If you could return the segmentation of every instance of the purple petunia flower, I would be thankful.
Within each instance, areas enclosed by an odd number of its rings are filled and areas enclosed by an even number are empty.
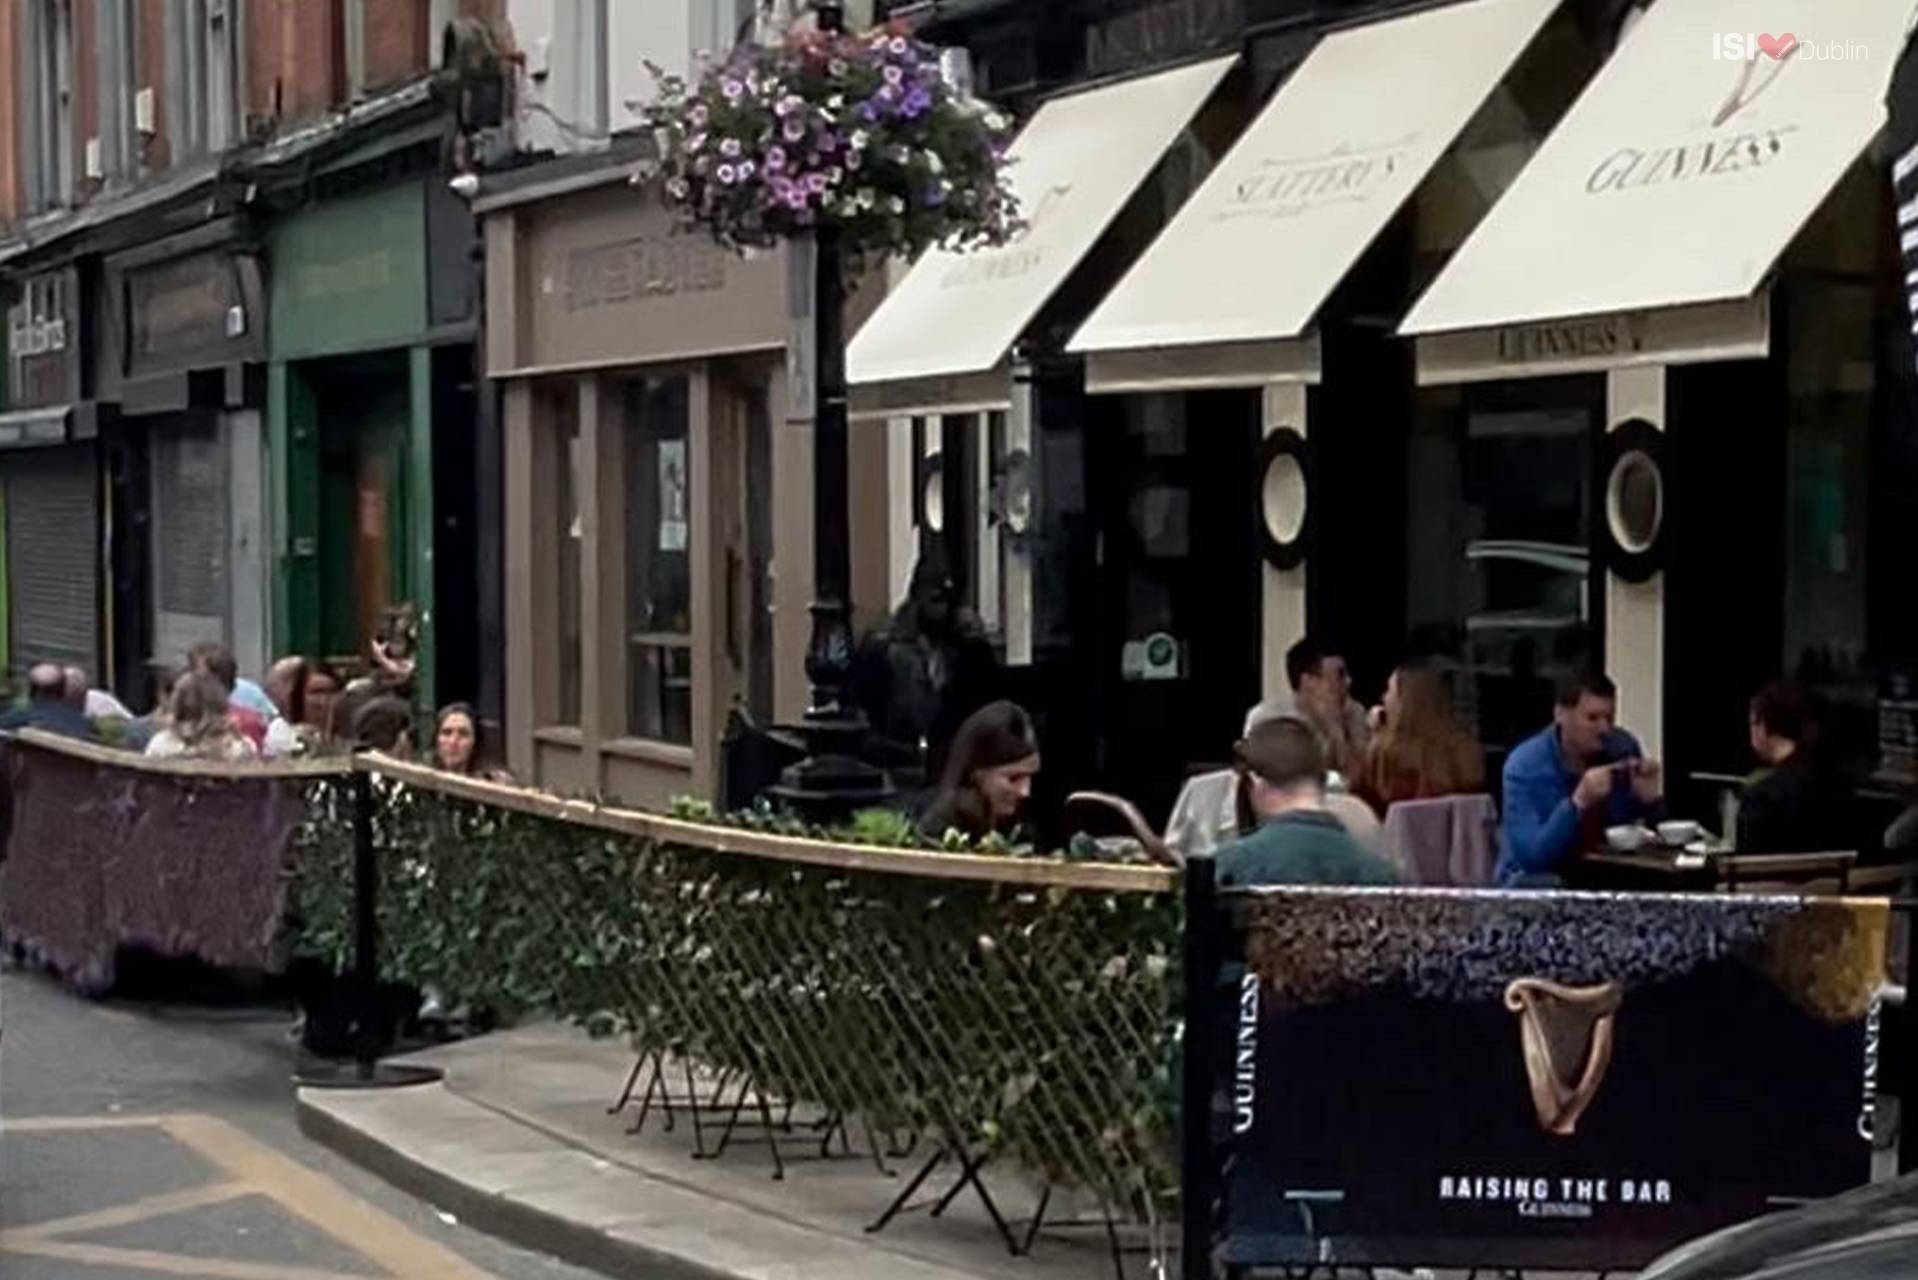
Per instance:
[[[768,150],[765,156],[765,167],[770,172],[776,172],[784,169],[787,163],[787,154],[783,148],[776,145]]]
[[[702,104],[694,104],[689,113],[689,119],[693,127],[703,129],[709,120],[709,113],[707,107]]]
[[[909,119],[917,118],[932,107],[932,96],[922,88],[914,88],[907,96],[901,108],[901,114]]]
[[[803,189],[796,186],[787,194],[786,202],[793,210],[803,210],[807,208],[808,202],[808,193]]]
[[[782,130],[783,136],[788,143],[799,143],[805,136],[807,130],[804,122],[796,118],[789,118],[785,123]]]
[[[775,104],[774,111],[775,115],[782,118],[789,116],[803,107],[803,101],[795,95],[787,95]]]
[[[828,64],[828,74],[835,78],[843,77],[848,73],[849,67],[845,60],[840,58],[833,58]]]
[[[905,38],[896,36],[889,41],[888,49],[895,56],[903,56],[910,51],[911,45]]]
[[[720,154],[727,159],[736,159],[741,153],[741,146],[738,140],[733,138],[727,138],[720,143]]]
[[[805,180],[805,184],[808,191],[813,194],[823,194],[828,188],[828,183],[825,175],[818,173],[808,174]]]
[[[847,153],[844,161],[846,169],[850,171],[859,170],[863,165],[863,155],[857,150]]]
[[[896,89],[890,83],[880,86],[873,96],[873,101],[886,104],[892,103],[898,96]]]
[[[732,185],[737,179],[737,172],[732,164],[720,164],[715,172],[715,178],[721,185]]]
[[[723,81],[721,86],[723,95],[731,102],[737,102],[744,96],[745,87],[739,80],[728,78]]]
[[[891,86],[898,86],[904,81],[904,72],[898,66],[888,65],[882,70],[882,75],[886,83]]]
[[[755,163],[748,159],[740,162],[737,169],[738,177],[742,182],[751,179],[757,170]]]

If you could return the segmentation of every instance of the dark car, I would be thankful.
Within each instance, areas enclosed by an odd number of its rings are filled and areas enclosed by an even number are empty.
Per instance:
[[[1638,1280],[1909,1280],[1918,1275],[1918,1174],[1867,1186],[1829,1200],[1754,1220],[1682,1246],[1641,1273]]]

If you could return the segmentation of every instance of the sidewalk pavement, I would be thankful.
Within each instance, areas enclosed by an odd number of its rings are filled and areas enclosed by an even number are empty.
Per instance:
[[[818,1136],[796,1115],[793,1135],[782,1141],[787,1175],[777,1182],[765,1139],[743,1125],[722,1159],[695,1159],[692,1129],[684,1112],[668,1133],[656,1108],[642,1135],[629,1134],[637,1103],[615,1118],[607,1113],[631,1070],[633,1055],[622,1041],[594,1041],[567,1027],[539,1025],[476,1038],[404,1059],[444,1069],[444,1083],[383,1092],[301,1090],[298,1101],[301,1126],[313,1137],[480,1230],[608,1274],[694,1280],[1114,1280],[1115,1272],[1103,1225],[1044,1232],[1030,1256],[1013,1259],[974,1195],[965,1192],[936,1220],[927,1210],[949,1187],[955,1170],[949,1161],[921,1188],[915,1206],[877,1236],[865,1230],[930,1154],[889,1160],[890,1177],[863,1154],[820,1161]],[[984,1178],[1001,1210],[1021,1233],[1036,1204],[1036,1190],[1014,1171],[989,1165]],[[1095,1214],[1054,1194],[1047,1221]],[[1149,1256],[1141,1250],[1124,1257],[1128,1277],[1150,1276]],[[707,1149],[713,1148],[724,1116],[708,1119]],[[1143,1246],[1143,1232],[1126,1231],[1128,1245]]]

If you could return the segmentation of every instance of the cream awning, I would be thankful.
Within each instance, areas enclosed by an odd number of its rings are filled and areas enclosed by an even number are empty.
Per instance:
[[[1073,339],[1071,350],[1100,353],[1281,341],[1303,334],[1330,293],[1458,137],[1556,7],[1559,0],[1473,0],[1329,34],[1319,43],[1167,229]]]
[[[1004,248],[962,253],[934,250],[926,252],[855,336],[848,349],[848,377],[854,387],[957,378],[998,368],[1031,321],[1100,237],[1237,61],[1229,56],[1058,98],[1045,104],[1012,144],[1009,177],[1030,228]]]
[[[1912,6],[1904,0],[1667,0],[1652,7],[1407,317],[1402,333],[1427,334],[1744,299],[1758,289],[1778,259],[1883,124],[1885,92]]]

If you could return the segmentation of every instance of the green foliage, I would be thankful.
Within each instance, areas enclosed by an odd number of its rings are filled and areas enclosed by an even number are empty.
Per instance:
[[[1174,896],[951,881],[919,875],[815,867],[637,838],[456,800],[381,780],[376,785],[384,976],[426,985],[509,1016],[544,1014],[754,1075],[770,1093],[861,1116],[876,1127],[992,1145],[1058,1184],[1092,1188],[1118,1204],[1174,1185],[1171,1140],[1178,919]],[[298,843],[302,870],[296,891],[303,947],[344,967],[351,941],[350,787],[317,786]],[[844,844],[924,846],[903,815],[875,809],[833,836]],[[794,835],[820,834],[764,809],[721,818],[701,802],[676,802],[674,817]]]

